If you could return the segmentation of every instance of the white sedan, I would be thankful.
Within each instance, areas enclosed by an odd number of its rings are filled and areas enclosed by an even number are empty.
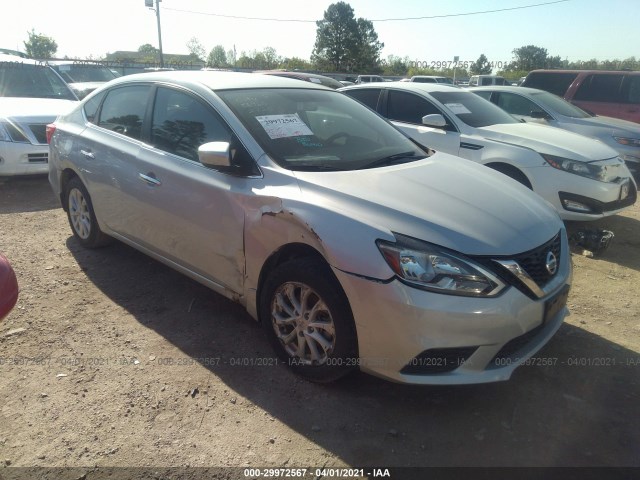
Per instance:
[[[637,187],[627,167],[616,151],[601,142],[583,136],[547,126],[523,123],[491,103],[467,90],[445,85],[403,82],[346,87],[339,90],[360,101],[391,121],[398,128],[421,145],[477,162],[497,170],[527,186],[551,203],[564,220],[592,220],[617,213],[634,204],[637,197]]]
[[[585,111],[560,97],[542,90],[523,87],[494,86],[474,88],[472,91],[495,104],[518,119],[530,123],[536,123],[556,127],[597,139],[616,150],[625,161],[629,169],[637,180],[640,174],[640,124],[622,119],[596,115]]]

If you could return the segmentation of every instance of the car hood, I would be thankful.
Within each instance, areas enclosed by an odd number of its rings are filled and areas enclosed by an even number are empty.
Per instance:
[[[604,116],[593,116],[595,117],[581,118],[570,118],[569,121],[574,124],[605,129],[609,135],[626,135],[635,138],[640,138],[640,125],[637,123],[625,120]]]
[[[344,172],[295,172],[304,197],[314,205],[322,205],[371,227],[383,238],[393,231],[471,255],[511,255],[532,249],[550,240],[563,226],[555,210],[543,199],[517,182],[493,170],[478,164],[442,153],[437,153],[428,159],[396,166]],[[338,224],[330,225],[322,221],[317,221],[311,226],[321,238],[334,237],[339,241],[359,241],[349,232],[340,230]]]
[[[476,133],[488,139],[531,149],[537,152],[587,162],[609,159],[617,156],[617,152],[602,142],[572,132],[549,126],[526,123],[516,123],[514,124],[498,124],[476,129]]]
[[[21,121],[52,121],[60,115],[66,114],[74,107],[78,105],[77,101],[58,99],[26,98],[17,97],[0,97],[0,118],[9,118]]]

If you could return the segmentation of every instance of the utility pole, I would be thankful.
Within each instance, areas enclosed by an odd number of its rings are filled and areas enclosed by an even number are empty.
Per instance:
[[[160,0],[156,0],[156,5],[155,10],[157,18],[158,39],[159,45],[159,50],[160,68],[164,68],[163,52],[162,43],[161,29],[160,12]],[[149,8],[153,9],[153,0],[145,0],[145,6],[149,7]]]

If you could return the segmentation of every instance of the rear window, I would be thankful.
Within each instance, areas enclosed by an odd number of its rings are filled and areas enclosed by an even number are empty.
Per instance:
[[[559,96],[564,96],[569,87],[577,77],[578,73],[576,72],[531,72],[525,79],[521,86],[544,90]]]
[[[621,88],[623,75],[613,74],[593,74],[586,77],[576,92],[573,100],[584,101],[618,103],[622,102]]]

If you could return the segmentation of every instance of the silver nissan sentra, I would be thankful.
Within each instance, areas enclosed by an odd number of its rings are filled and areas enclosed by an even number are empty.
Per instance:
[[[397,382],[420,384],[461,384],[505,380],[552,337],[567,315],[566,301],[571,280],[571,263],[565,228],[554,209],[529,189],[499,173],[463,159],[423,150],[375,113],[342,93],[296,80],[252,74],[201,71],[149,73],[118,78],[91,94],[73,111],[47,127],[51,150],[49,180],[65,209],[76,241],[89,248],[102,246],[115,237],[243,305],[262,326],[279,357],[297,373],[312,381],[329,382],[357,369]]]

